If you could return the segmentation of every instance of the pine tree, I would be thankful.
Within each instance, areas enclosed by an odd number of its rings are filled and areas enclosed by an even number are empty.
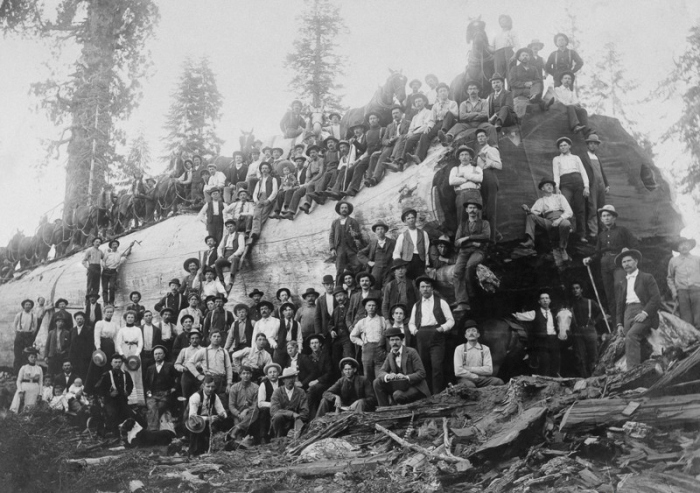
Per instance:
[[[315,107],[325,106],[327,110],[345,110],[341,102],[342,96],[336,92],[344,87],[336,81],[338,77],[344,75],[345,58],[338,54],[336,38],[347,29],[340,15],[340,8],[331,0],[306,0],[306,8],[298,18],[300,25],[297,38],[293,41],[294,51],[286,56],[285,67],[292,70],[294,74],[288,86],[303,100]]]
[[[198,154],[204,159],[212,158],[218,155],[223,141],[217,136],[216,127],[221,115],[221,110],[223,99],[217,87],[215,75],[210,66],[208,58],[204,57],[196,61],[189,59],[184,60],[182,74],[172,97],[173,98],[164,128],[168,131],[168,136],[164,138],[165,146],[169,154],[162,159],[171,161],[171,165],[176,161],[171,159],[172,155],[179,155],[184,152],[191,155]]]
[[[126,160],[123,161],[114,174],[113,184],[119,187],[129,188],[135,176],[141,175],[145,175],[150,173],[151,152],[150,145],[147,140],[143,129],[139,129],[138,133],[129,146],[129,151]]]

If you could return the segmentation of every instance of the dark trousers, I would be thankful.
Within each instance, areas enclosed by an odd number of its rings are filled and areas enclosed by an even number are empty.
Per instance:
[[[528,88],[513,89],[513,97],[515,98],[520,96],[524,96],[532,102],[539,102],[542,96],[543,90],[543,85],[541,81],[536,81]]]
[[[511,58],[514,56],[514,50],[511,46],[499,49],[494,52],[494,71],[499,74],[507,78],[509,73],[509,69],[508,69]]]
[[[343,403],[343,406],[348,405],[346,406],[355,405],[354,412],[360,413],[369,412],[374,410],[374,406],[368,404],[366,399],[363,398],[351,403]],[[321,417],[330,412],[335,411],[334,404],[334,398],[329,399],[323,399],[320,405],[317,413],[314,417]]]
[[[314,191],[314,189],[310,188],[310,184],[306,184],[301,186],[293,193],[291,201],[288,207],[292,213],[296,213],[298,207],[302,198],[310,191]]]
[[[148,429],[151,430],[160,430],[160,418],[166,411],[170,411],[172,408],[170,395],[168,395],[166,391],[157,391],[150,397],[146,398],[147,409]]]
[[[444,388],[443,364],[445,356],[446,344],[445,334],[437,331],[438,326],[421,326],[416,333],[417,349],[428,376],[427,381],[431,391],[434,394],[441,392]]]
[[[118,426],[125,420],[130,417],[130,410],[128,404],[128,399],[126,396],[122,397],[113,398],[109,397],[104,399],[104,406],[106,417],[106,426],[109,431],[118,432]]]
[[[422,131],[419,131],[409,135],[408,134],[406,139],[405,144],[403,151],[399,157],[404,160],[406,154],[413,154],[414,150],[419,143],[423,135],[424,135]]]
[[[259,436],[258,438],[266,443],[269,441],[271,424],[270,407],[259,407],[258,424],[258,432]]]
[[[597,360],[598,352],[597,332],[594,326],[587,326],[582,328],[577,328],[573,335],[573,344],[576,357],[576,364],[578,376],[586,379],[592,375]]]
[[[471,379],[463,377],[457,377],[458,384],[463,384],[469,387],[476,388],[481,388],[489,386],[499,386],[504,385],[504,382],[500,379],[496,377],[490,377],[480,376],[475,379]]]
[[[453,275],[453,281],[455,288],[455,292],[456,302],[468,304],[475,294],[474,289],[474,282],[476,275],[476,271],[478,264],[482,262],[485,256],[481,249],[474,247],[460,248],[456,262]]]
[[[271,418],[271,426],[275,437],[281,437],[286,436],[289,431],[293,428],[299,431],[303,428],[304,423],[300,417],[295,419],[290,416],[278,412],[273,416]]]
[[[560,366],[560,349],[559,340],[556,335],[548,335],[540,341],[535,349],[535,353],[538,360],[539,366],[534,372],[539,375],[555,377],[559,376]]]
[[[223,213],[218,215],[212,215],[212,219],[211,222],[207,222],[207,231],[208,235],[214,237],[216,240],[217,247],[220,242],[222,238],[223,234],[224,224],[223,217]]]
[[[373,381],[373,386],[377,400],[379,406],[385,407],[391,405],[390,397],[395,404],[406,404],[420,399],[426,397],[418,388],[409,385],[407,381],[393,382],[384,382],[380,377]]]
[[[493,168],[489,168],[484,170],[483,171],[483,179],[480,190],[483,202],[483,217],[489,221],[491,233],[490,240],[495,240],[497,229],[497,198],[499,187],[499,181],[497,175],[499,171]]]
[[[197,392],[201,385],[197,378],[195,378],[187,369],[182,375],[181,382],[181,386],[182,396],[185,397],[188,402],[189,400],[190,396],[196,392]]]
[[[240,261],[240,257],[232,257],[235,251],[231,249],[225,249],[223,257],[216,260],[214,264],[217,276],[222,283],[224,283],[223,270],[224,265],[228,262],[231,264],[230,269],[230,275],[232,280],[234,279],[238,269]]]
[[[580,125],[588,127],[588,118],[587,111],[583,108],[578,106],[570,105],[566,105],[566,110],[568,118],[569,125],[571,130],[574,130],[575,127]]]
[[[482,197],[481,193],[479,189],[473,188],[474,189],[455,190],[455,206],[457,218],[456,228],[461,223],[463,218],[466,214],[464,203],[468,201],[473,201],[482,202]]]
[[[331,346],[331,363],[334,374],[337,375],[341,372],[338,368],[341,359],[348,357],[355,357],[353,345],[349,338],[348,330],[346,330],[333,339]]]
[[[700,288],[692,288],[690,289],[678,289],[678,299],[680,315],[681,319],[694,326],[695,328],[700,329]]]
[[[371,156],[366,154],[364,157],[358,160],[355,164],[355,168],[353,174],[352,180],[351,180],[348,188],[355,193],[359,191],[362,181],[368,168],[369,168]]]
[[[624,319],[624,325],[623,330],[625,337],[625,350],[627,369],[631,369],[641,363],[641,345],[642,341],[647,335],[651,328],[651,315],[643,322],[634,322],[633,318],[642,311],[642,305],[639,303],[632,304],[627,304],[625,308]]]
[[[284,207],[285,209],[290,206],[294,193],[297,189],[291,189],[285,191],[281,190],[279,191],[275,201],[276,203],[274,210],[274,212],[279,213]]]
[[[598,215],[597,210],[605,204],[605,185],[602,179],[594,178],[590,185],[590,194],[586,201],[586,210],[587,216],[588,234],[592,236],[596,236],[599,230],[598,223]]]
[[[553,225],[553,221],[534,214],[526,214],[526,235],[534,241],[535,237],[536,226],[539,226],[545,229],[553,246],[557,243],[554,242],[558,240],[560,248],[565,249],[567,248],[569,235],[571,231],[571,224],[567,219],[562,220],[556,228]]]
[[[112,269],[104,268],[101,273],[102,291],[102,295],[104,302],[110,304],[114,304],[115,296],[117,288],[118,275],[118,271],[116,269]]]
[[[386,351],[384,345],[377,343],[372,343],[368,342],[363,345],[361,359],[365,378],[370,381],[374,381],[376,374],[381,368],[386,357]]]
[[[346,166],[338,171],[335,182],[331,188],[332,192],[342,192],[348,189],[354,175],[354,171],[355,167],[349,168]]]
[[[87,271],[87,294],[98,294],[100,289],[101,270],[101,266],[98,264],[89,264]]]
[[[508,106],[503,106],[496,112],[497,116],[494,123],[499,124],[503,127],[512,126],[517,124],[517,117],[512,108]]]
[[[331,187],[334,184],[338,174],[337,163],[334,168],[325,170],[324,174],[320,180],[318,185],[316,188],[317,191],[324,191]]]
[[[446,133],[451,129],[455,121],[454,115],[448,111],[443,120],[436,121],[432,129],[427,133],[421,135],[418,148],[417,155],[422,162],[427,155],[428,150],[434,138],[438,135],[439,131]]]
[[[323,393],[331,386],[327,384],[319,384],[309,387],[307,394],[308,398],[308,402],[310,413],[310,417],[317,417],[318,410],[321,403],[323,399]]]
[[[338,286],[342,285],[343,280],[342,275],[345,270],[348,270],[354,273],[358,273],[362,267],[362,266],[357,256],[357,251],[353,251],[341,244],[336,250],[336,285]]]
[[[413,280],[425,274],[425,260],[420,258],[419,254],[413,254],[413,255],[407,267],[407,273],[406,275],[408,279]]]
[[[569,173],[560,176],[560,189],[573,211],[572,229],[580,236],[585,236],[585,208],[583,192],[584,192],[584,183],[580,173]]]
[[[14,347],[14,362],[13,366],[16,375],[22,366],[26,363],[26,358],[23,352],[26,347],[31,347],[34,342],[35,336],[34,332],[15,332]]]
[[[617,320],[616,313],[615,283],[625,278],[625,274],[623,270],[615,265],[614,261],[616,254],[612,254],[604,253],[600,261],[601,274],[605,296],[607,301],[608,312],[610,315],[613,323]]]

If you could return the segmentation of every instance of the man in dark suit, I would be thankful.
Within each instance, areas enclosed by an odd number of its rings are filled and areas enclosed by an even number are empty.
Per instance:
[[[362,414],[366,411],[373,411],[376,405],[376,399],[371,382],[364,377],[356,374],[360,365],[354,358],[345,358],[339,363],[343,376],[330,387],[323,395],[323,400],[315,417],[321,417],[328,413],[331,409],[341,410],[345,410]]]
[[[357,257],[362,241],[359,224],[356,219],[350,217],[354,208],[351,203],[344,201],[339,201],[335,207],[336,212],[340,215],[340,218],[334,220],[331,226],[329,236],[329,245],[331,255],[335,257],[336,269],[336,285],[339,286],[342,284],[341,274],[347,269],[356,272],[362,267]]]
[[[80,311],[74,314],[75,325],[71,330],[71,342],[69,354],[70,361],[74,370],[76,376],[86,381],[89,366],[91,361],[91,356],[95,348],[94,343],[94,328],[86,323],[86,316],[84,312]]]
[[[488,96],[487,100],[488,112],[488,122],[495,126],[497,132],[500,132],[501,127],[515,125],[517,122],[517,117],[514,111],[513,94],[505,89],[504,84],[504,78],[501,74],[495,73],[490,79],[492,86],[494,92]]]
[[[332,369],[329,351],[324,348],[325,337],[320,334],[314,334],[306,338],[305,345],[311,349],[307,359],[309,363],[309,370],[306,374],[305,378],[301,383],[307,391],[310,412],[310,416],[315,416],[324,392],[331,386],[332,380]]]
[[[271,424],[275,437],[279,437],[286,436],[290,429],[294,428],[294,439],[298,438],[305,423],[309,418],[309,410],[306,392],[300,388],[296,386],[298,371],[291,368],[285,368],[279,379],[283,384],[274,391],[271,400],[270,412],[271,418]]]
[[[70,329],[66,325],[66,320],[63,318],[56,318],[56,328],[48,332],[45,349],[45,358],[47,359],[48,375],[58,374],[62,367],[63,362],[69,358],[71,342],[71,334]]]
[[[382,312],[387,319],[391,316],[390,309],[393,305],[401,304],[405,305],[409,311],[409,313],[415,303],[419,298],[419,294],[414,285],[407,277],[408,262],[400,258],[393,260],[389,272],[394,274],[394,279],[386,283],[383,289],[382,302]]]
[[[588,176],[590,193],[586,200],[587,204],[586,210],[587,214],[588,235],[592,240],[596,239],[599,230],[598,225],[598,209],[605,205],[605,197],[609,190],[609,184],[603,168],[602,163],[597,153],[602,140],[595,134],[590,134],[586,139],[587,151],[579,155]]]
[[[254,322],[249,318],[249,307],[243,303],[239,303],[234,308],[234,312],[237,317],[228,333],[224,349],[230,353],[241,350],[246,347],[252,347],[252,338]]]
[[[652,327],[658,327],[659,321],[658,312],[661,300],[658,286],[654,278],[651,274],[639,271],[638,264],[642,258],[642,254],[637,250],[632,249],[621,252],[615,259],[615,264],[626,272],[626,278],[617,282],[616,287],[616,320],[619,333],[625,337],[625,353],[627,361],[627,368],[631,369],[641,363],[641,343]]]
[[[403,155],[403,148],[406,143],[405,137],[411,122],[405,118],[401,105],[394,105],[392,108],[392,122],[385,128],[381,142],[382,146],[381,150],[374,151],[370,159],[370,165],[368,169],[368,177],[364,182],[365,186],[370,187],[375,186],[382,180],[386,167],[395,171],[402,171],[404,163],[399,157]]]
[[[96,385],[97,392],[104,398],[104,404],[106,415],[106,428],[110,431],[118,435],[118,425],[130,416],[130,410],[128,404],[128,397],[134,389],[134,383],[129,373],[122,370],[123,360],[123,356],[115,352],[111,359],[111,370],[104,373]]]
[[[154,357],[153,353],[156,346],[162,345],[162,336],[161,327],[152,323],[153,316],[151,311],[146,311],[143,324],[141,328],[143,340],[143,348],[141,354],[142,368],[147,369],[154,363]]]
[[[328,331],[323,335],[330,345],[331,363],[332,367],[338,364],[343,357],[349,357],[353,356],[353,348],[349,337],[350,333],[349,329],[346,323],[346,317],[348,310],[347,293],[341,286],[337,286],[333,292],[336,302],[332,317],[328,325]]]
[[[70,361],[64,361],[62,367],[62,372],[57,374],[53,377],[53,381],[54,385],[59,385],[66,389],[68,389],[79,376],[73,370],[72,365]]]
[[[383,221],[379,221],[372,226],[372,231],[376,234],[376,238],[370,240],[370,244],[360,251],[360,255],[367,259],[367,269],[374,277],[376,282],[375,287],[380,290],[387,279],[392,261],[393,252],[395,247],[396,240],[386,237],[389,227]]]
[[[364,152],[360,155],[359,148],[357,154],[358,158],[356,162],[352,180],[351,180],[347,195],[354,196],[358,193],[362,182],[365,177],[365,173],[370,165],[372,155],[380,150],[382,146],[382,140],[386,130],[380,126],[380,115],[377,113],[370,113],[368,117],[369,127],[365,134],[366,143]]]
[[[332,316],[335,305],[335,299],[333,295],[333,291],[335,284],[335,282],[332,275],[325,275],[322,280],[322,284],[326,292],[316,299],[316,308],[314,318],[314,328],[315,334],[325,334],[328,329],[328,325]],[[305,347],[303,352],[308,352],[309,348]]]
[[[403,345],[404,332],[397,328],[391,328],[386,331],[385,336],[389,340],[390,351],[387,355],[383,365],[373,383],[374,389],[379,406],[390,406],[392,398],[394,404],[405,404],[431,395],[426,380],[426,372],[418,352],[414,349]]]
[[[96,293],[89,293],[86,297],[85,310],[86,320],[90,325],[94,326],[96,322],[102,320],[102,307],[97,301],[100,296]]]
[[[146,394],[146,400],[148,411],[148,429],[153,430],[158,430],[160,426],[160,418],[167,411],[172,410],[172,398],[177,389],[176,382],[178,374],[173,364],[165,361],[166,349],[163,345],[154,346],[153,353],[154,363],[147,368],[144,383],[144,390]]]
[[[155,310],[160,312],[165,308],[171,308],[174,315],[179,314],[181,310],[187,307],[188,305],[185,295],[179,291],[181,286],[179,279],[173,278],[169,283],[170,292],[157,303],[155,305]]]
[[[226,177],[226,185],[224,188],[224,200],[227,204],[233,202],[237,185],[239,183],[245,182],[248,171],[248,167],[243,160],[244,157],[242,151],[235,151],[232,156],[233,161],[229,167],[224,173]]]

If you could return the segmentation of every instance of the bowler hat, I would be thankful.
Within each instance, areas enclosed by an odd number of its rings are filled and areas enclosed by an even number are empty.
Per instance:
[[[345,290],[342,286],[337,286],[333,291],[333,296],[334,296],[341,293],[345,293],[347,294]]]
[[[454,152],[454,157],[458,159],[459,159],[460,154],[465,151],[469,153],[471,158],[473,158],[475,154],[474,150],[471,148],[465,145],[460,145]]]
[[[390,327],[385,333],[385,337],[388,341],[391,337],[399,337],[403,339],[405,336],[404,332],[399,328],[395,327]]]
[[[585,140],[586,143],[592,142],[596,143],[601,144],[602,142],[598,136],[597,134],[593,134],[593,133],[589,135]]]
[[[396,258],[398,259],[393,259],[390,267],[390,271],[392,271],[399,268],[406,267],[410,264],[406,261],[400,258]]]
[[[314,295],[318,298],[319,294],[314,288],[307,288],[307,289],[301,296],[302,299],[306,299],[306,297],[313,294]]]
[[[622,252],[615,257],[615,265],[621,268],[622,260],[626,257],[630,256],[634,258],[638,262],[640,262],[642,258],[642,254],[639,250],[633,249],[629,249]]]
[[[476,322],[473,320],[468,320],[466,321],[465,322],[463,328],[465,330],[472,327],[476,328],[477,326]]]
[[[543,177],[540,181],[538,185],[538,189],[541,190],[544,185],[548,183],[552,185],[554,187],[556,187],[556,183],[551,179],[546,177]]]
[[[345,357],[344,359],[343,357],[339,363],[339,369],[342,371],[345,364],[349,364],[355,368],[355,369],[359,369],[359,364],[356,359],[355,359],[351,357]]]
[[[280,295],[282,292],[286,292],[288,295],[290,299],[292,295],[290,290],[288,288],[284,287],[281,288],[276,291],[276,297],[279,301],[280,297]]]
[[[558,148],[561,142],[567,142],[571,147],[572,143],[571,139],[565,136],[558,138],[556,142],[556,147]]]
[[[204,240],[205,240],[205,244],[208,240],[209,239],[213,239],[216,243],[217,241],[217,240],[214,236],[210,235],[209,235],[207,236],[206,236]]]
[[[258,308],[263,308],[261,307],[267,306],[271,311],[274,310],[274,306],[270,301],[264,300],[259,303],[258,304]]]
[[[420,283],[423,282],[429,283],[431,286],[435,286],[436,280],[429,277],[425,275],[421,276],[420,276],[415,279],[415,284],[420,287]]]
[[[240,310],[242,309],[246,311],[247,314],[251,308],[247,305],[243,303],[239,303],[235,305],[233,309],[234,314],[235,314]]]
[[[331,275],[324,275],[323,279],[322,280],[322,284],[332,284],[335,282],[333,276]]]
[[[366,277],[370,278],[370,285],[374,285],[374,284],[376,280],[372,274],[370,272],[364,271],[365,272],[360,272],[355,275],[355,281],[359,284],[361,278]]]
[[[385,230],[385,232],[389,230],[388,224],[387,226],[383,221],[379,220],[381,221],[376,222],[371,228],[373,232],[376,232],[376,228],[379,227],[383,227]]]
[[[612,205],[605,205],[597,210],[599,216],[601,214],[604,212],[608,212],[616,217],[618,217],[618,213],[616,211],[615,207]]]
[[[168,284],[175,284],[179,286],[181,284],[179,279],[178,278],[174,278],[170,280]]]
[[[24,299],[21,303],[20,307],[21,305],[22,309],[26,303],[30,303],[32,308],[33,308],[35,304],[33,300],[29,299]]]
[[[186,422],[186,427],[191,433],[198,434],[202,433],[206,427],[206,422],[201,416],[197,415],[190,415]]]
[[[140,358],[138,356],[132,355],[133,356],[129,356],[126,360],[126,366],[128,370],[132,371],[136,371],[140,368],[141,364]]]
[[[336,213],[340,214],[340,206],[344,204],[348,206],[349,211],[348,213],[349,215],[353,213],[354,207],[351,203],[343,200],[340,201],[336,203],[335,209]]]
[[[417,214],[418,215],[416,210],[412,208],[407,208],[402,211],[401,218],[402,221],[405,222],[405,218],[409,213],[413,213],[417,218]]]
[[[282,369],[280,365],[278,363],[270,362],[265,365],[263,369],[263,373],[266,375],[268,370],[273,367],[277,368],[278,372],[281,373]]]
[[[99,299],[100,297],[100,296],[97,292],[94,292],[86,294],[86,299],[88,299],[94,297],[95,299]]]
[[[563,37],[564,38],[567,45],[570,43],[569,39],[567,35],[562,33],[557,33],[554,37],[554,44],[556,45],[559,37]]]
[[[225,226],[228,226],[230,224],[235,226],[236,225],[236,221],[233,219],[227,219],[224,223]]]
[[[503,82],[505,82],[505,80],[504,76],[497,72],[493,74],[490,79],[490,82],[492,82],[495,80],[499,80]]]
[[[114,239],[109,241],[108,246],[110,248],[112,248],[112,244],[115,243],[117,244],[117,249],[120,245],[120,242],[118,240]]]
[[[107,360],[106,354],[100,349],[96,349],[93,353],[91,357],[92,361],[95,365],[99,367],[103,367],[106,364]]]
[[[264,296],[264,292],[260,291],[260,290],[256,288],[251,292],[250,292],[248,296],[251,298],[256,295]]]

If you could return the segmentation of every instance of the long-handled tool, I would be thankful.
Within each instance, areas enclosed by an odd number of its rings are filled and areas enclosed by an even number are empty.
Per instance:
[[[592,285],[599,305],[603,314],[606,326],[609,333],[612,333],[605,311],[604,306],[601,301],[591,270],[590,265],[586,265],[590,280]]]

